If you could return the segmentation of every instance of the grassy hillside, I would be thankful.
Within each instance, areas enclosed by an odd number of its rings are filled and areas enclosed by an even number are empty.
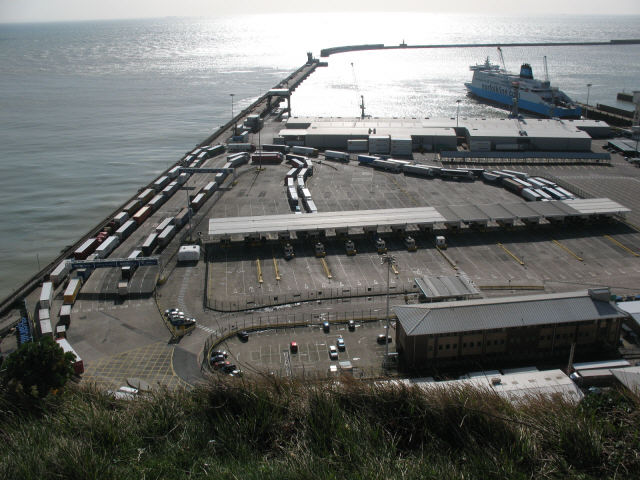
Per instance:
[[[425,393],[413,388],[386,388],[356,383],[314,386],[275,380],[241,384],[237,380],[209,385],[190,392],[161,392],[131,401],[117,401],[91,389],[74,387],[60,395],[51,397],[34,413],[22,412],[4,398],[1,409],[0,479],[133,479],[236,478],[240,479],[391,478],[636,478],[640,469],[640,419],[637,401],[617,392],[588,397],[579,407],[537,398],[518,408],[489,393],[463,389]]]

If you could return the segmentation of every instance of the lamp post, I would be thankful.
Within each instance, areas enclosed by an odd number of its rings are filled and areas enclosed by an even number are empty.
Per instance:
[[[456,120],[456,128],[458,128],[459,124],[459,108],[461,100],[459,99],[455,101],[457,102]]]
[[[590,89],[592,85],[593,84],[589,83],[585,86],[587,86],[587,97],[586,106],[585,119],[588,118],[589,100],[590,93]]]
[[[233,93],[230,94],[231,100],[231,111],[232,121],[234,118],[234,106],[233,99],[235,94]],[[236,134],[236,130],[235,121],[234,124],[234,128],[233,132],[235,136]]]
[[[392,264],[395,264],[396,260],[393,256],[385,253],[382,257],[382,263],[387,263],[387,281],[386,304],[386,315],[385,338],[385,362],[387,361],[389,354],[389,340],[390,318],[389,313],[390,291],[390,272]]]

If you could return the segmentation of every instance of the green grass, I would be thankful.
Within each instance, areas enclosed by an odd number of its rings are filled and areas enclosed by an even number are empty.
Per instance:
[[[269,378],[255,383],[226,380],[190,391],[161,391],[133,401],[118,401],[89,388],[73,386],[60,395],[47,398],[37,410],[22,411],[4,397],[0,400],[0,478],[15,479],[181,479],[185,478],[290,479],[362,479],[383,478],[405,479],[567,478],[636,478],[640,469],[640,410],[635,399],[615,391],[587,398],[578,406],[539,397],[516,407],[493,394],[465,388],[425,392],[410,387],[383,387],[355,382],[307,385]]]

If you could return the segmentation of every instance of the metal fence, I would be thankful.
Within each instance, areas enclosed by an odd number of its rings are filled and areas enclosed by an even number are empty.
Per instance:
[[[255,331],[270,330],[283,331],[295,328],[307,327],[320,324],[327,321],[331,324],[344,324],[351,320],[362,323],[382,320],[386,319],[386,311],[382,309],[361,309],[356,311],[346,312],[334,312],[312,313],[313,312],[255,315],[238,317],[236,322],[217,330],[205,340],[202,358],[201,370],[210,371],[208,360],[213,349],[226,340],[234,336],[240,331],[244,330],[248,332]],[[391,311],[389,318],[396,321],[395,314]],[[370,376],[373,372],[369,372],[366,376]],[[359,373],[364,376],[364,371]],[[319,375],[324,378],[324,374]]]
[[[283,294],[279,293],[243,295],[233,300],[217,298],[213,290],[207,297],[206,306],[213,310],[227,312],[241,311],[259,308],[272,307],[297,303],[330,300],[337,300],[348,301],[352,298],[362,298],[387,295],[386,285],[375,285],[367,287],[338,287],[309,290],[297,293]],[[389,291],[392,299],[402,295],[412,295],[420,292],[416,284],[397,283],[390,286]]]

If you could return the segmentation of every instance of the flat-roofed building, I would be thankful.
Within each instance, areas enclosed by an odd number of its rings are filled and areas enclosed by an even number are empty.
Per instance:
[[[626,315],[610,302],[608,289],[595,289],[587,291],[473,300],[401,306],[393,307],[398,319],[396,331],[397,350],[402,363],[409,369],[426,369],[438,366],[459,363],[472,363],[483,365],[568,356],[571,345],[575,342],[577,355],[614,349],[620,336],[621,324]]]

